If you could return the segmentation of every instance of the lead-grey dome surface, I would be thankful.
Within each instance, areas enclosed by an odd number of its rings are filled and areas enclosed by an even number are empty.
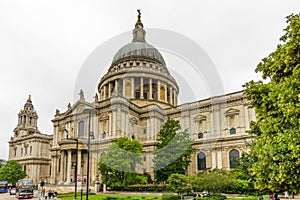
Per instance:
[[[162,64],[163,65],[165,65],[165,62],[161,54],[156,48],[149,44],[145,42],[132,42],[127,44],[120,49],[118,51],[115,55],[113,59],[112,64],[113,65],[119,62],[125,61],[131,59],[137,59],[135,58],[141,59],[150,60],[158,62]]]

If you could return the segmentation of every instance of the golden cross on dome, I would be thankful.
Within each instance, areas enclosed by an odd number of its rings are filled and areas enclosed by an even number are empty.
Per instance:
[[[142,21],[141,20],[141,14],[140,9],[137,10],[138,14],[138,22]]]

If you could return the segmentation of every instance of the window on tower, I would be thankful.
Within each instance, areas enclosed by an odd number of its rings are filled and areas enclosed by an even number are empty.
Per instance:
[[[78,124],[78,136],[80,137],[84,137],[84,121],[80,121]]]
[[[236,129],[235,128],[231,128],[230,131],[230,135],[232,135],[236,134]]]
[[[198,139],[202,139],[203,137],[203,133],[201,132],[199,133],[198,134]]]

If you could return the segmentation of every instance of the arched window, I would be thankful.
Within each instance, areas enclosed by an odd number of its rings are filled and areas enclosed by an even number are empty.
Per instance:
[[[229,153],[230,165],[230,169],[234,168],[238,165],[237,164],[236,158],[237,160],[240,156],[239,155],[239,151],[235,149],[231,150]]]
[[[198,139],[202,139],[203,137],[203,133],[201,132],[199,133],[198,134]]]
[[[197,157],[198,169],[198,170],[202,170],[206,169],[206,157],[205,153],[201,152],[200,152]]]
[[[84,137],[84,121],[80,121],[78,124],[78,136],[80,137]]]
[[[232,135],[236,134],[236,129],[235,128],[231,128],[230,131],[230,135]]]

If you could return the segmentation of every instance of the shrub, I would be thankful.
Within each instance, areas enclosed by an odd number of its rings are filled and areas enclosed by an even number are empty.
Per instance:
[[[180,199],[180,196],[179,195],[169,194],[163,194],[162,196],[162,200],[176,200]]]
[[[219,194],[217,195],[213,195],[207,196],[200,198],[203,200],[225,200],[226,198],[226,196]]]

